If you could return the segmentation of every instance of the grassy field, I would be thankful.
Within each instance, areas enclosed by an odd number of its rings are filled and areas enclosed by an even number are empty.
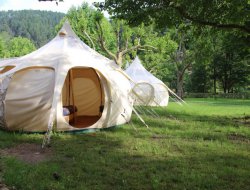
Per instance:
[[[138,118],[134,115],[130,124],[111,130],[88,134],[73,135],[57,134],[53,136],[48,156],[44,161],[36,163],[28,163],[10,155],[2,155],[0,161],[0,182],[19,190],[31,190],[74,189],[78,190],[91,189],[141,189],[188,189],[235,190],[250,189],[250,100],[189,99],[185,107],[172,102],[166,109],[159,108],[141,111],[144,119],[150,128],[143,126]],[[0,149],[10,148],[24,143],[41,144],[43,135],[16,134],[0,131]],[[154,114],[143,115],[147,112]]]

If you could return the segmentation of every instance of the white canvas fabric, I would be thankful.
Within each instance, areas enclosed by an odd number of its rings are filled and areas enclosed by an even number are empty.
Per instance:
[[[74,77],[71,86],[73,90],[67,92],[74,92],[74,100],[78,110],[78,114],[91,116],[99,114],[99,118],[95,123],[83,128],[87,129],[106,128],[128,122],[131,116],[133,102],[129,97],[130,83],[121,70],[114,62],[101,55],[89,47],[78,38],[71,28],[68,22],[65,23],[56,37],[47,44],[39,49],[23,57],[7,60],[0,60],[0,88],[4,92],[0,104],[0,121],[2,116],[2,118],[5,129],[17,131],[30,131],[35,132],[46,131],[54,122],[57,131],[71,131],[84,130],[81,128],[73,126],[66,121],[63,115],[63,105],[66,100],[65,96],[67,83],[68,72],[72,71]],[[103,112],[99,113],[99,105],[103,106]]]
[[[168,89],[166,85],[160,80],[153,75],[144,68],[140,61],[138,57],[136,57],[129,67],[124,71],[129,75],[134,82],[135,83],[131,83],[133,95],[135,98],[135,105],[157,106],[166,106],[168,105],[169,97]]]

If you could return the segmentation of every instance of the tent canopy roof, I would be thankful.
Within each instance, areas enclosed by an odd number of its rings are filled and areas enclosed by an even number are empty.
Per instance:
[[[136,57],[131,64],[125,71],[133,80],[133,81],[137,83],[142,82],[147,82],[153,84],[158,84],[156,83],[163,84],[163,82],[157,78],[152,74],[145,69],[141,63],[137,55]]]

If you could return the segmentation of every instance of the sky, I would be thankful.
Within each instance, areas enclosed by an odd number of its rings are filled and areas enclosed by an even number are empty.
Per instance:
[[[82,4],[83,2],[87,2],[90,4],[92,4],[94,2],[99,2],[104,0],[64,0],[64,2],[59,2],[59,4],[57,6],[55,1],[49,2],[51,1],[43,2],[44,1],[39,2],[38,0],[0,0],[0,10],[25,10],[29,9],[36,10],[48,10],[56,12],[60,12],[67,13],[67,12],[71,6],[78,6]]]

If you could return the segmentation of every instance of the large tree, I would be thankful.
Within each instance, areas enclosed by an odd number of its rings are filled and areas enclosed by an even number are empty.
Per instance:
[[[189,89],[193,92],[211,92],[211,91],[215,94],[222,91],[226,93],[231,92],[235,92],[240,90],[244,90],[249,82],[248,77],[250,75],[249,70],[249,47],[247,38],[235,32],[231,32],[205,28],[199,36],[192,40],[191,47],[188,48],[192,50],[194,56],[193,57],[194,64],[192,65],[191,80],[189,85]]]
[[[151,24],[152,30],[151,28],[152,31],[147,33],[147,38],[144,40],[149,41],[146,43],[151,43],[153,46],[157,48],[157,51],[152,51],[148,52],[142,51],[138,51],[138,53],[144,64],[144,65],[147,69],[149,71],[163,81],[169,85],[170,85],[170,81],[173,80],[175,74],[174,73],[174,66],[173,61],[171,56],[175,53],[178,48],[178,43],[172,39],[170,33],[165,31],[159,32],[155,32],[154,26],[152,25]]]
[[[101,12],[90,7],[85,2],[81,7],[73,8],[69,11],[67,16],[73,28],[76,32],[81,38],[86,43],[91,47],[102,53],[111,59],[115,61],[117,65],[122,66],[127,55],[132,54],[137,50],[156,49],[145,40],[147,33],[143,24],[136,27],[132,28],[128,25],[126,21],[117,19],[109,20],[103,16]]]
[[[249,34],[250,32],[249,21],[250,9],[249,0],[204,0],[136,0],[124,0],[120,1],[114,0],[105,0],[105,3],[98,4],[99,7],[108,10],[111,15],[120,18],[128,20],[132,24],[136,24],[149,21],[153,18],[160,26],[173,25],[178,24],[184,22],[188,20],[192,23],[226,29],[237,29]]]
[[[189,50],[188,45],[188,39],[190,36],[189,32],[181,27],[174,29],[175,33],[174,37],[173,37],[178,44],[178,48],[176,50],[172,55],[172,59],[175,66],[176,78],[176,85],[177,95],[182,98],[184,97],[184,79],[186,72],[187,74],[188,69],[190,69],[193,62],[193,55],[192,51]],[[185,25],[184,28],[186,28]]]
[[[232,33],[223,34],[221,42],[219,51],[216,52],[213,60],[216,64],[216,69],[218,73],[218,80],[220,83],[225,94],[226,93],[231,93],[240,89],[242,89],[248,85],[250,81],[249,80],[250,71],[249,64],[249,45],[245,38],[236,36]]]

